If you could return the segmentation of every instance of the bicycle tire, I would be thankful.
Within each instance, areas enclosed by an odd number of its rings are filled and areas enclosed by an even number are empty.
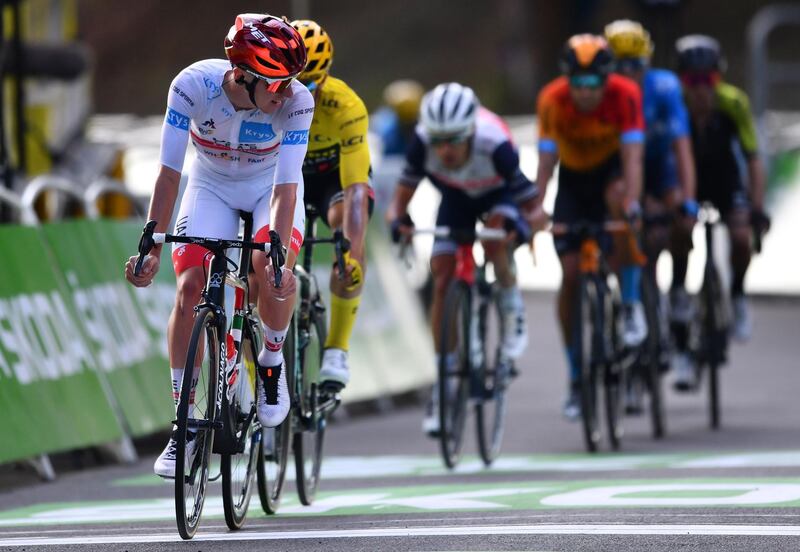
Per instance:
[[[722,333],[728,331],[723,326],[721,314],[722,288],[718,273],[710,266],[705,272],[702,290],[705,307],[703,328],[704,333],[705,360],[708,370],[709,418],[709,424],[712,429],[719,429],[721,422],[719,383],[719,375],[718,370],[724,356],[725,337]]]
[[[256,478],[260,501],[263,511],[268,515],[273,515],[277,513],[280,504],[288,463],[288,455],[291,444],[291,422],[292,418],[291,412],[277,428],[262,428],[259,437],[259,444],[257,474]],[[283,348],[286,365],[287,386],[291,393],[293,382],[294,353],[296,341],[294,321],[292,319]],[[261,348],[257,346],[250,354],[254,355],[253,359],[257,360],[257,353]],[[251,336],[255,336],[252,329],[247,330]],[[254,339],[250,343],[261,343]]]
[[[621,355],[622,347],[619,327],[622,305],[618,287],[609,288],[604,281],[597,286],[600,297],[599,303],[603,305],[596,323],[598,327],[603,328],[602,352],[603,366],[603,388],[604,406],[608,437],[612,450],[620,450],[622,437],[624,432],[622,427],[623,409],[622,395],[625,383],[625,372],[621,364]]]
[[[589,277],[580,276],[578,291],[575,298],[574,312],[572,324],[571,346],[576,355],[576,361],[580,369],[579,377],[581,405],[581,416],[584,442],[588,452],[596,452],[599,444],[601,433],[599,428],[597,365],[595,355],[597,351],[595,324],[599,309],[597,303],[597,291],[593,281]]]
[[[469,391],[470,356],[471,294],[470,288],[464,281],[454,280],[449,286],[445,296],[444,309],[440,329],[440,350],[438,371],[439,437],[440,448],[445,465],[450,469],[454,468],[459,460],[464,442],[464,430],[467,413],[467,406]],[[455,352],[457,356],[455,373],[450,365],[447,351]]]
[[[506,393],[513,362],[502,355],[503,330],[501,312],[496,293],[489,297],[481,297],[478,322],[479,328],[478,334],[483,347],[482,361],[479,366],[474,367],[478,389],[481,396],[475,405],[476,423],[479,451],[483,464],[488,467],[499,454],[502,443],[506,410]],[[492,334],[490,326],[494,326],[496,335]],[[494,339],[490,343],[490,337]]]
[[[317,409],[319,376],[326,336],[325,312],[312,309],[308,312],[309,319],[307,335],[298,341],[298,356],[300,364],[299,369],[296,373],[299,377],[299,383],[295,383],[299,398],[295,411],[299,416],[299,420],[293,421],[293,446],[296,474],[296,486],[301,503],[307,506],[312,504],[318,488],[323,457],[324,436],[327,423],[327,413]]]
[[[663,401],[662,371],[660,364],[662,351],[661,332],[660,297],[658,287],[653,273],[645,269],[642,275],[642,298],[648,330],[643,353],[639,358],[645,360],[637,366],[639,376],[643,377],[649,398],[649,410],[651,425],[651,432],[654,439],[661,439],[665,433],[665,415]]]
[[[205,307],[200,309],[196,315],[188,348],[177,412],[177,435],[175,483],[175,507],[178,530],[181,537],[187,540],[193,537],[198,527],[206,494],[214,434],[213,423],[216,418],[217,383],[219,356],[220,349],[216,317],[212,309]],[[198,429],[193,440],[192,460],[187,475],[187,433],[189,424],[188,413],[190,398],[194,394],[194,419],[204,423],[207,427]],[[198,375],[196,386],[192,388],[195,360],[201,350],[205,350]],[[204,389],[206,394],[198,397],[196,391]]]

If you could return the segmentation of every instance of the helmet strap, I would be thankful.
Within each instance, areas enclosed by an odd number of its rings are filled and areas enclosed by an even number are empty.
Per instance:
[[[254,78],[249,82],[244,82],[244,85],[249,95],[250,100],[255,107],[258,107],[256,103],[255,93],[257,84],[259,79]]]

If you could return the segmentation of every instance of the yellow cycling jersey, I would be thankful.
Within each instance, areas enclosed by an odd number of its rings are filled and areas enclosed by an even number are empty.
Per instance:
[[[343,189],[355,183],[369,184],[370,158],[367,140],[368,114],[365,105],[358,95],[342,80],[328,76],[315,91],[315,110],[309,134],[309,143],[303,167],[303,174],[309,184],[313,186],[313,180],[318,177],[328,178],[337,175],[340,186]]]

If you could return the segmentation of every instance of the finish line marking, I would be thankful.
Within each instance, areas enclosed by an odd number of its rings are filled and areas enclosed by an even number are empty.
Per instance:
[[[726,525],[722,524],[706,525],[627,525],[607,524],[575,525],[548,525],[419,527],[348,530],[276,531],[268,532],[234,532],[199,534],[191,542],[242,541],[323,539],[401,537],[500,535],[640,535],[673,536],[679,535],[746,536],[800,536],[800,525]],[[33,538],[16,538],[0,540],[0,546],[16,547],[31,546],[63,546],[67,545],[155,543],[178,542],[182,540],[178,534],[151,535],[119,535],[54,538],[39,537]]]

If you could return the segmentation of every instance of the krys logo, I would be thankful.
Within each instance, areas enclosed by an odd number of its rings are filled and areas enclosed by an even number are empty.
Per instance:
[[[294,130],[292,131],[286,131],[282,140],[282,144],[294,145],[305,144],[308,142],[308,130]]]
[[[244,122],[240,126],[239,142],[265,142],[274,139],[276,135],[271,125],[266,123]]]
[[[189,130],[189,117],[176,111],[172,108],[168,108],[166,116],[166,121],[169,125],[182,130]]]

